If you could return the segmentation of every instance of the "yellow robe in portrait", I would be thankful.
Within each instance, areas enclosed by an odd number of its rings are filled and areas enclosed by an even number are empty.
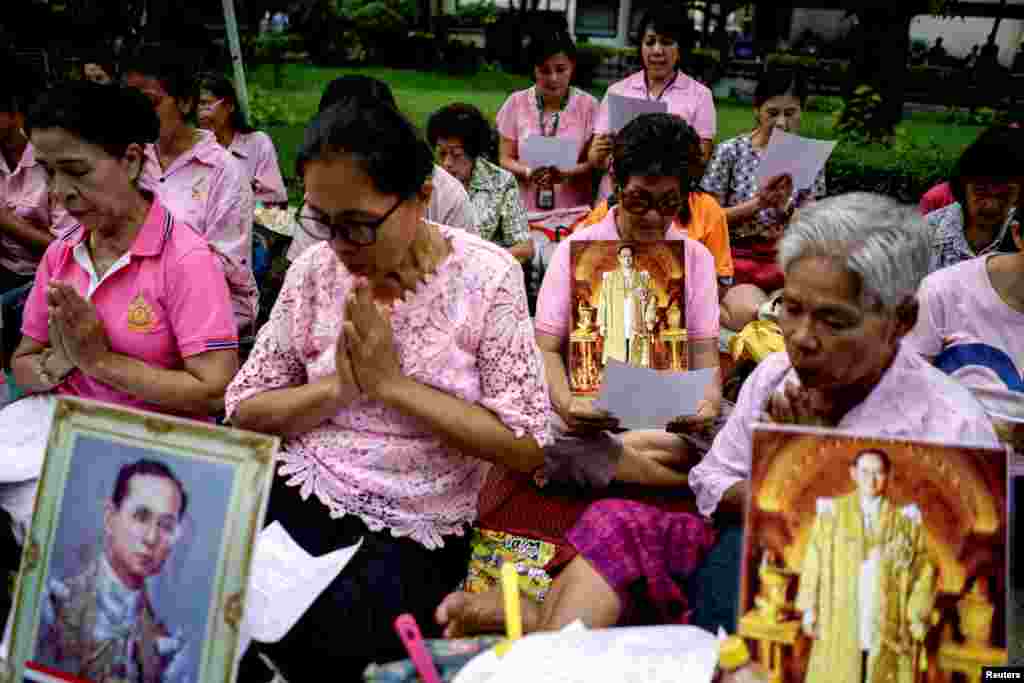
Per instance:
[[[651,335],[648,331],[648,326],[653,326],[656,320],[656,299],[650,276],[646,271],[633,270],[631,285],[627,286],[623,271],[617,270],[604,273],[597,309],[598,327],[604,330],[604,343],[602,355],[602,365],[606,364],[609,358],[635,365],[649,367]],[[632,322],[633,334],[630,339],[628,358],[624,323],[626,306],[632,307]]]
[[[928,624],[936,593],[936,571],[924,543],[924,528],[918,508],[912,504],[896,510],[886,499],[881,504],[878,522],[870,535],[866,534],[858,495],[854,493],[837,499],[820,499],[801,571],[796,607],[802,613],[811,608],[815,611],[818,637],[813,644],[805,683],[861,683],[863,674],[859,625],[860,618],[858,588],[861,567],[873,548],[880,548],[880,556],[876,572],[878,604],[874,626],[878,647],[868,658],[866,683],[913,683],[915,660],[920,648],[911,636],[910,625],[914,622]]]

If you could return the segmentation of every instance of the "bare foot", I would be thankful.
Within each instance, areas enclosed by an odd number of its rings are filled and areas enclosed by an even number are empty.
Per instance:
[[[445,597],[435,612],[435,618],[438,624],[445,627],[443,634],[445,638],[455,638],[487,633],[499,633],[504,631],[504,609],[501,589],[494,589],[481,593],[454,592]]]

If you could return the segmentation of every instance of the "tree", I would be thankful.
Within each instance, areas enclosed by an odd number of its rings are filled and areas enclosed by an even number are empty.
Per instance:
[[[859,46],[849,68],[845,97],[846,106],[840,116],[839,127],[849,129],[859,126],[867,139],[881,141],[891,139],[898,124],[902,120],[907,71],[907,58],[910,46],[910,25],[915,16],[923,14],[945,15],[952,5],[952,0],[862,0],[848,10],[848,16],[854,16],[857,21],[856,33]]]

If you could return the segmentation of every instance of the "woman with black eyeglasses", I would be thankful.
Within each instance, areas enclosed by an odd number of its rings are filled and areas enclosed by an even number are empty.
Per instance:
[[[301,227],[321,242],[307,249],[293,264],[268,322],[262,329],[253,352],[227,391],[227,415],[236,426],[283,436],[283,462],[270,499],[266,523],[277,521],[314,557],[363,540],[355,558],[279,643],[259,646],[290,681],[306,678],[311,660],[337,680],[359,680],[367,663],[401,658],[403,650],[391,624],[401,612],[413,613],[428,637],[433,633],[433,607],[464,578],[469,557],[468,528],[477,516],[477,498],[491,462],[529,473],[540,467],[550,436],[543,362],[533,334],[520,265],[507,251],[463,230],[426,221],[433,166],[431,149],[402,114],[386,103],[347,99],[325,110],[309,124],[298,156],[297,174],[304,178],[306,199],[298,214]],[[249,667],[255,660],[250,656],[240,681],[261,680]]]

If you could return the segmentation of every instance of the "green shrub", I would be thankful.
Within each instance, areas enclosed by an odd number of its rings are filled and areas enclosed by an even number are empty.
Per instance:
[[[804,107],[804,111],[831,113],[835,113],[843,109],[844,103],[843,98],[836,96],[810,96]]]
[[[249,121],[252,126],[259,129],[280,125],[297,125],[303,123],[306,117],[292,110],[278,97],[259,86],[250,82],[247,87],[249,99]]]
[[[947,179],[959,155],[953,151],[933,145],[923,145],[913,142],[903,128],[897,128],[896,136],[884,155],[875,154],[879,145],[860,142],[841,142],[836,148],[828,163],[827,172],[828,193],[832,195],[855,191],[870,191],[891,196],[903,202],[916,204],[923,193],[936,184]]]
[[[883,98],[872,86],[860,84],[846,100],[841,110],[836,113],[834,128],[840,140],[854,143],[865,144],[888,142],[890,133],[883,109],[884,105]]]

